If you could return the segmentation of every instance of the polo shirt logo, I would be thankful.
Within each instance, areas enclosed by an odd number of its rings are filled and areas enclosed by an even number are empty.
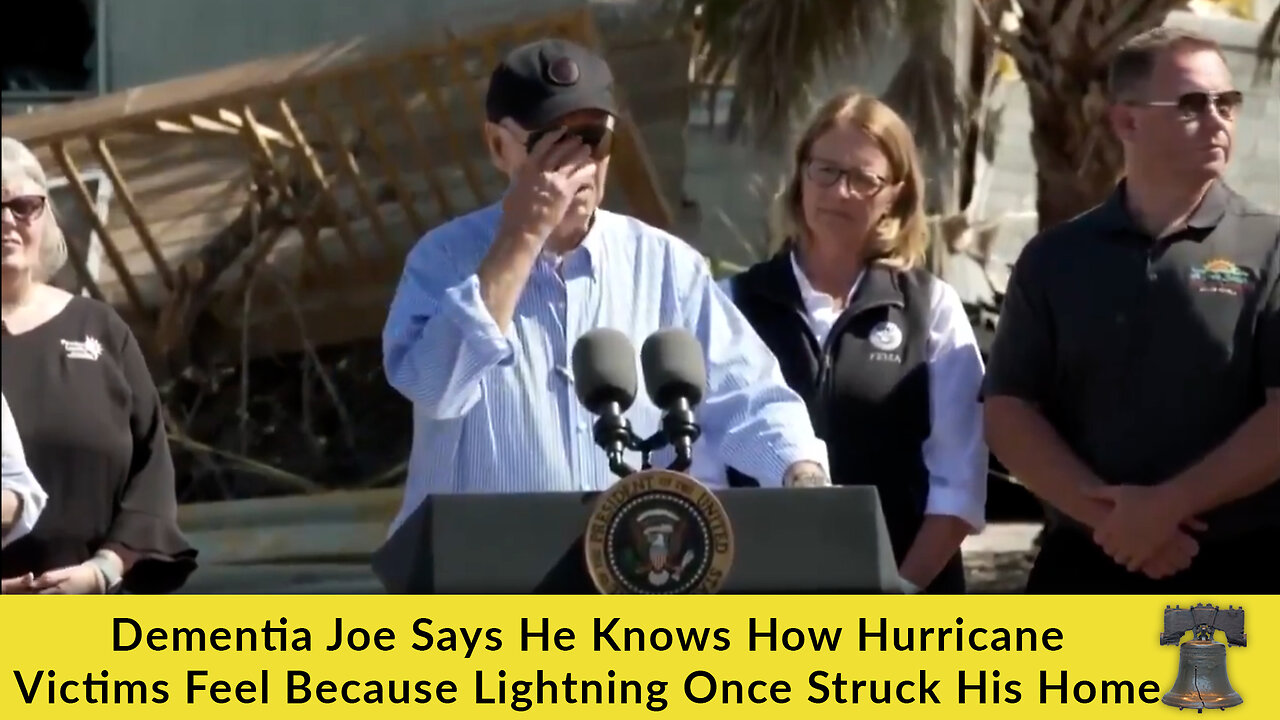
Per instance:
[[[100,342],[95,338],[87,335],[83,341],[75,341],[63,339],[61,343],[66,355],[70,359],[79,359],[95,361],[101,356],[103,348]]]
[[[1247,270],[1226,259],[1219,258],[1208,261],[1199,267],[1190,269],[1190,287],[1199,292],[1223,294],[1232,296],[1236,296],[1240,294],[1241,289],[1251,284],[1253,278],[1251,273]]]

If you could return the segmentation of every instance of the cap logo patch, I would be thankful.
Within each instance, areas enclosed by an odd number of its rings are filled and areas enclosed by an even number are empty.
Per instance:
[[[580,76],[580,72],[577,64],[571,58],[565,57],[561,57],[552,61],[547,68],[547,78],[552,82],[558,85],[569,86],[578,82]]]

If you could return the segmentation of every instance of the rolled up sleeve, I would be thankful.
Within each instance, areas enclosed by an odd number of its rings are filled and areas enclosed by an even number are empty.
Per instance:
[[[35,526],[47,503],[48,496],[27,465],[21,439],[7,401],[1,394],[3,434],[0,438],[3,461],[1,487],[13,493],[20,501],[20,510],[13,524],[4,535],[0,546],[6,546],[30,533]]]
[[[810,461],[818,464],[830,475],[826,444],[815,435],[805,402],[786,383],[776,358],[727,295],[723,285],[716,285],[706,268],[699,268],[682,303],[690,330],[700,339],[706,355],[708,385],[706,397],[698,412],[705,433],[723,461],[756,480],[763,486],[780,486],[789,467],[797,462]]]
[[[974,334],[958,295],[953,288],[939,281],[935,285],[934,298],[931,307],[927,365],[930,383],[930,413],[931,431],[922,448],[924,462],[929,473],[929,485],[925,513],[931,515],[950,515],[964,520],[975,534],[984,528],[989,462],[989,451],[984,439],[981,404],[977,399],[984,372],[982,357]]]
[[[449,419],[464,416],[479,400],[481,378],[492,368],[514,363],[514,330],[503,335],[482,299],[478,277],[475,272],[458,277],[444,244],[446,238],[427,235],[410,254],[389,311],[383,334],[384,370],[390,384],[414,404],[419,412],[429,419]]]

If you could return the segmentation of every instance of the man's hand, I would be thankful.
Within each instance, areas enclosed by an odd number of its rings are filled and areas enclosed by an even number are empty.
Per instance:
[[[81,564],[48,571],[35,578],[32,584],[33,591],[39,594],[101,594],[106,591],[105,580],[101,572],[94,564],[86,562]]]
[[[1159,547],[1152,558],[1140,568],[1142,573],[1154,579],[1161,579],[1175,574],[1189,567],[1199,549],[1197,541],[1185,532],[1177,531],[1169,541]]]
[[[1105,518],[1095,526],[1093,540],[1117,562],[1133,572],[1137,572],[1156,558],[1162,547],[1180,533],[1180,524],[1192,530],[1204,530],[1206,525],[1197,520],[1184,517],[1168,493],[1159,486],[1120,485],[1091,487],[1083,490],[1088,497],[1110,503],[1111,509]]]
[[[556,129],[538,140],[524,163],[514,176],[511,186],[503,201],[503,224],[505,230],[543,243],[564,219],[578,191],[595,179],[598,168],[591,156],[591,148],[575,136],[564,139],[565,129]]]
[[[820,465],[811,461],[799,461],[790,466],[784,476],[783,487],[819,487],[830,486],[831,482],[827,475]]]
[[[29,594],[34,592],[33,585],[34,577],[30,572],[22,576],[0,580],[0,594]]]

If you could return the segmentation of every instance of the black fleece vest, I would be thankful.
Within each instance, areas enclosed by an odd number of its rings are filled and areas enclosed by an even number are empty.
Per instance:
[[[820,347],[806,322],[803,302],[791,264],[789,248],[732,279],[733,300],[777,358],[787,383],[804,398],[817,433],[827,443],[833,482],[838,484],[876,485],[899,564],[903,560],[923,522],[929,475],[921,449],[930,432],[927,351],[932,276],[923,270],[900,271],[877,264],[867,269],[849,305],[836,322],[824,346]],[[958,556],[929,589],[941,591],[963,591],[963,569]],[[755,481],[730,468],[731,484],[754,485]]]

